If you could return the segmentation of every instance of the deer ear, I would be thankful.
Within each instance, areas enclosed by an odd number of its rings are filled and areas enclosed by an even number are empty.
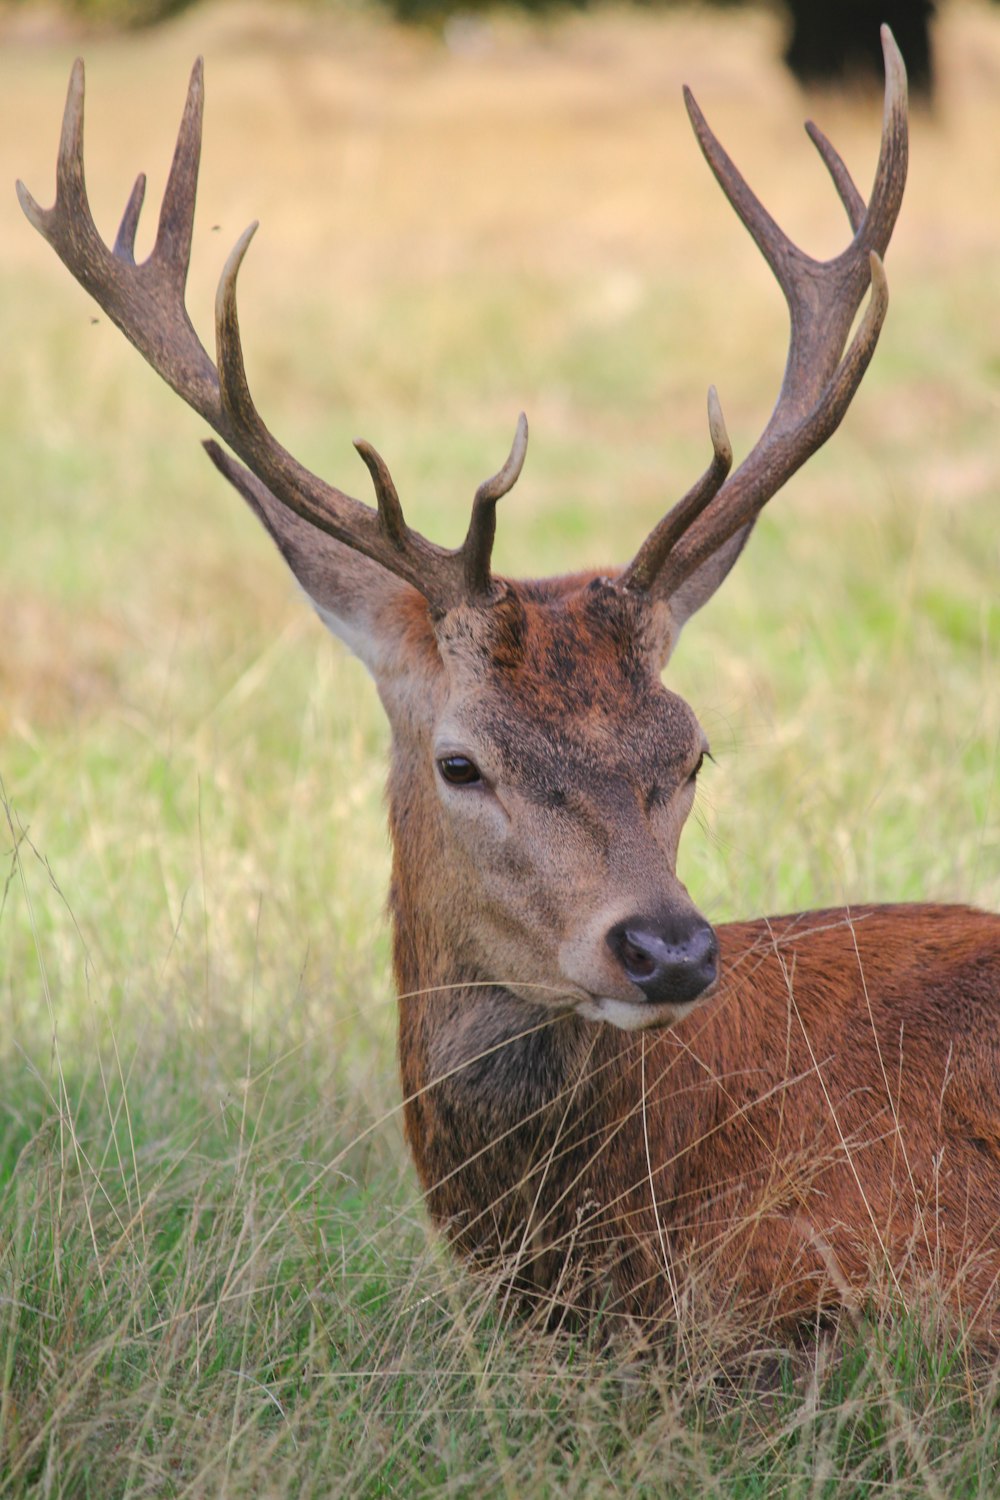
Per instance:
[[[676,642],[677,637],[688,618],[705,604],[719,587],[737,560],[753,527],[752,521],[726,541],[698,568],[690,575],[670,597],[669,604],[672,626],[672,641]]]
[[[282,504],[258,478],[211,440],[204,444],[214,464],[237,490],[266,529],[324,624],[359,658],[377,680],[397,669],[404,659],[404,635],[412,636],[414,616],[427,614],[425,602],[411,586],[364,555],[339,542]],[[427,635],[432,636],[428,617]]]

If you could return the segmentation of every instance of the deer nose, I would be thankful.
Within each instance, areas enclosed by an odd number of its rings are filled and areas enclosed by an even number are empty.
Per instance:
[[[694,1000],[716,981],[718,973],[718,943],[712,927],[700,916],[691,914],[662,921],[638,915],[616,924],[607,934],[608,946],[630,981],[653,1003],[685,1004]]]

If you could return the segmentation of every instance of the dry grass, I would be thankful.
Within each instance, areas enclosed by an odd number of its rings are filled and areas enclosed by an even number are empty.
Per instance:
[[[382,895],[388,863],[380,802],[386,736],[367,679],[310,621],[267,545],[203,461],[195,423],[76,289],[21,218],[11,195],[0,222],[5,357],[0,365],[0,746],[10,871],[0,896],[3,1128],[0,1138],[0,1487],[11,1494],[682,1494],[990,1494],[998,1449],[991,1380],[926,1317],[903,1318],[806,1354],[762,1353],[735,1375],[703,1328],[641,1366],[495,1324],[495,1304],[429,1239],[398,1129]],[[685,79],[781,221],[810,249],[829,250],[843,226],[797,120],[812,111],[866,180],[877,140],[877,102],[800,98],[776,65],[773,21],[749,14],[600,15],[543,29],[501,19],[454,51],[364,18],[241,4],[200,9],[159,33],[89,45],[88,156],[97,221],[110,231],[139,167],[161,188],[191,57],[206,53],[209,108],[190,307],[204,329],[224,252],[252,216],[263,221],[241,284],[251,381],[274,430],[318,470],[363,493],[349,438],[359,428],[387,454],[414,522],[443,542],[458,538],[474,486],[503,454],[519,407],[533,419],[532,450],[522,484],[504,505],[499,564],[514,573],[622,557],[704,460],[703,388],[718,383],[739,452],[764,421],[784,352],[781,302],[708,176],[684,120],[678,87]],[[742,565],[685,641],[671,679],[699,710],[720,760],[682,851],[686,882],[715,918],[831,901],[935,896],[1000,906],[997,326],[995,143],[1000,136],[1000,11],[956,3],[940,25],[942,89],[935,115],[914,120],[912,181],[889,262],[893,306],[873,372],[837,441],[774,504]],[[70,46],[8,42],[0,56],[0,174],[48,199]]]

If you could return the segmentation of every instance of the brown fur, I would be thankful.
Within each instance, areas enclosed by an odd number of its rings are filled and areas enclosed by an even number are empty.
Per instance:
[[[996,1106],[1000,1083],[1000,1040],[997,1033],[1000,921],[967,908],[912,906],[817,912],[720,928],[726,978],[714,997],[671,1030],[630,1033],[508,1004],[499,989],[425,993],[401,1003],[400,1048],[409,1141],[434,1217],[463,1250],[539,1293],[555,1290],[573,1264],[573,1295],[657,1323],[674,1313],[677,1290],[793,1324],[887,1279],[904,1294],[937,1273],[956,1310],[994,1332],[1000,1264],[1000,1142]],[[455,1043],[436,1068],[433,1037],[444,1027]]]

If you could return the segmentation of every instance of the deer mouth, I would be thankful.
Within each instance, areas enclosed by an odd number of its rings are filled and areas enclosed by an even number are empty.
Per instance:
[[[586,1020],[608,1024],[625,1031],[668,1029],[679,1023],[716,993],[719,984],[717,979],[694,998],[676,1002],[651,1000],[646,998],[628,999],[604,995],[589,996],[577,1003],[575,1009],[577,1014]]]

